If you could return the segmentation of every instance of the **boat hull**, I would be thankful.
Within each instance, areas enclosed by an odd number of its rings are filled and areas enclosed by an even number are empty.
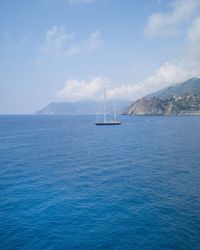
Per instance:
[[[119,125],[122,123],[120,122],[95,122],[96,125]]]

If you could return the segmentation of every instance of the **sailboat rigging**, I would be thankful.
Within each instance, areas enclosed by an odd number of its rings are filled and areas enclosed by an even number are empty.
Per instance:
[[[101,107],[100,106],[99,111],[96,118],[95,124],[98,125],[120,125],[121,123],[121,121],[117,120],[116,109],[116,105],[114,108],[114,115],[113,120],[107,120],[106,105],[106,91],[104,87],[104,94],[103,109],[103,121],[100,121],[98,120],[100,115],[99,115]]]

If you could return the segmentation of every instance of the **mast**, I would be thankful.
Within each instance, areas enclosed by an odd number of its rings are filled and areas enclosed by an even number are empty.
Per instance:
[[[104,124],[106,121],[106,90],[104,87]]]
[[[114,120],[116,123],[116,103],[114,101]]]

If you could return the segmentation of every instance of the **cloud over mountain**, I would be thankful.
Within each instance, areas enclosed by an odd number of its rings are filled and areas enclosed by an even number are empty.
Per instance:
[[[102,93],[103,87],[107,86],[110,84],[110,80],[100,77],[95,77],[88,81],[82,80],[73,79],[69,79],[65,84],[64,88],[57,93],[56,96],[59,98],[65,98],[66,100],[73,101],[92,99],[98,99],[100,98]]]
[[[107,97],[110,99],[121,98],[125,99],[134,100],[143,96],[149,93],[160,89],[161,88],[171,85],[173,83],[182,81],[190,76],[186,73],[183,65],[178,65],[170,63],[166,63],[156,71],[150,76],[143,81],[133,84],[122,84],[118,85],[114,84],[111,80],[101,77],[95,77],[88,81],[82,80],[73,79],[69,79],[65,84],[64,88],[57,93],[56,96],[63,99],[74,101],[88,99],[98,99],[102,98],[103,90],[105,86],[107,90]],[[193,72],[190,74],[193,75]],[[185,72],[185,74],[182,73]]]
[[[149,17],[147,25],[145,29],[146,35],[153,37],[163,36],[182,35],[185,42],[180,55],[173,58],[169,61],[164,63],[154,74],[143,81],[142,84],[153,91],[156,85],[158,89],[167,86],[170,84],[186,80],[193,77],[200,77],[200,53],[199,55],[200,47],[200,17],[199,13],[200,7],[200,0],[187,0],[189,1],[180,0],[170,1],[168,6],[172,11],[154,13]]]

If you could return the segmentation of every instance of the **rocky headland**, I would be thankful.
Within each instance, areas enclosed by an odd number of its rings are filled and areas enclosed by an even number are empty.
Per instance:
[[[167,88],[163,89],[158,92],[154,93],[135,101],[125,110],[123,114],[128,115],[200,115],[200,78],[193,78],[189,80],[180,84],[173,85]]]

